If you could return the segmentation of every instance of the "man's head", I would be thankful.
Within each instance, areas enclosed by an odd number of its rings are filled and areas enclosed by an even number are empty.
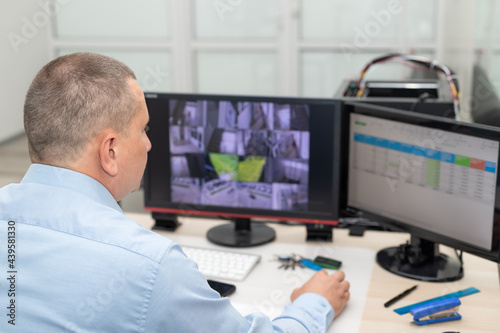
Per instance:
[[[137,107],[136,102],[127,81],[135,78],[134,73],[124,64],[111,58],[101,55],[89,53],[76,53],[57,58],[46,65],[41,69],[33,81],[27,93],[24,109],[24,123],[29,142],[29,148],[32,161],[47,164],[67,164],[78,158],[84,148],[95,136],[98,132],[107,127],[121,131],[128,125]]]
[[[29,144],[29,149],[32,162],[63,167],[84,173],[96,179],[106,186],[117,200],[137,188],[145,166],[148,151],[151,147],[144,130],[149,119],[142,91],[135,80],[135,75],[126,65],[114,59],[101,55],[89,53],[76,53],[60,57],[50,62],[42,68],[33,81],[27,93],[24,109],[24,122]]]

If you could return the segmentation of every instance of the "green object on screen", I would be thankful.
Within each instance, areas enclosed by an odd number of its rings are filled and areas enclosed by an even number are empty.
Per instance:
[[[238,180],[238,156],[229,154],[210,153],[209,156],[211,162],[218,176],[221,177],[226,175],[230,175],[229,179],[225,178],[227,180]]]
[[[261,176],[264,166],[266,162],[266,158],[262,156],[250,156],[241,161],[238,165],[238,180],[242,182],[258,182]]]

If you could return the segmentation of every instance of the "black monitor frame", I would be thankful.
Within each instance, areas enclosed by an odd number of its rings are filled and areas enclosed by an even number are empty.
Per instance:
[[[401,121],[416,125],[461,133],[467,135],[477,136],[500,142],[500,129],[490,126],[460,122],[450,119],[423,114],[419,114],[390,108],[359,103],[346,103],[344,108],[342,141],[343,147],[341,154],[341,173],[340,196],[341,200],[340,207],[342,216],[362,216],[394,230],[406,232],[411,235],[411,243],[390,249],[390,254],[393,258],[387,263],[387,251],[380,251],[376,259],[382,267],[394,273],[410,278],[434,282],[439,282],[456,280],[462,277],[463,273],[461,260],[457,263],[453,263],[454,260],[439,253],[437,244],[441,244],[479,256],[483,258],[499,262],[500,256],[499,246],[500,240],[500,177],[497,178],[495,186],[496,190],[493,229],[492,247],[488,250],[451,237],[445,234],[436,232],[378,214],[354,207],[350,207],[347,202],[348,198],[349,142],[350,114],[359,114],[383,118],[389,120]],[[424,274],[421,273],[424,265],[425,258],[431,260],[430,271]],[[450,274],[438,272],[439,268],[446,266],[455,272]],[[500,159],[497,163],[497,169],[500,164]]]
[[[151,119],[149,135],[153,147],[149,154],[149,160],[144,174],[145,209],[153,213],[157,228],[175,229],[178,224],[176,220],[177,216],[197,216],[207,218],[229,219],[236,223],[229,226],[225,225],[220,227],[218,231],[211,230],[208,234],[209,240],[221,245],[232,246],[250,246],[262,244],[274,239],[274,231],[260,230],[265,226],[261,223],[250,223],[253,219],[297,222],[309,225],[309,230],[316,235],[311,237],[317,238],[317,232],[326,232],[326,238],[331,238],[332,227],[338,224],[338,205],[339,177],[340,135],[339,130],[342,102],[338,100],[315,98],[304,98],[256,96],[167,93],[147,93],[145,95]],[[331,176],[330,181],[316,182],[312,185],[309,179],[309,185],[317,187],[315,190],[330,196],[327,210],[319,211],[292,211],[235,207],[229,207],[173,202],[169,194],[165,194],[165,190],[170,188],[170,179],[166,175],[170,174],[170,158],[168,109],[159,110],[161,104],[166,105],[169,100],[205,101],[221,101],[236,102],[240,101],[285,104],[303,104],[316,105],[323,113],[324,120],[316,119],[310,130],[311,147],[326,147],[327,151],[319,156],[317,152],[310,152],[321,158],[310,163],[309,167],[321,172],[325,172],[323,165],[331,164],[327,171]],[[322,137],[317,133],[329,133],[331,142],[321,142],[328,139]],[[264,238],[252,239],[259,232],[265,233]],[[221,239],[212,237],[217,234],[222,235]],[[309,178],[315,171],[310,170]]]

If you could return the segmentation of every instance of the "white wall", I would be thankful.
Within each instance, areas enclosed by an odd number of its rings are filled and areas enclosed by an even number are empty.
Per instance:
[[[23,107],[25,94],[36,72],[50,59],[49,30],[50,21],[45,5],[49,0],[1,0],[0,5],[0,125],[0,143],[19,134],[23,133]]]

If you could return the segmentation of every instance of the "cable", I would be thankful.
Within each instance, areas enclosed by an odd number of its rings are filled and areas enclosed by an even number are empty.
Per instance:
[[[460,119],[460,95],[458,85],[458,79],[456,73],[446,66],[438,63],[437,61],[420,56],[395,53],[396,54],[390,54],[374,59],[363,68],[356,82],[356,86],[358,89],[356,96],[358,98],[362,97],[365,89],[365,78],[368,71],[374,65],[396,60],[415,65],[422,68],[439,72],[445,75],[449,86],[453,102],[456,119]]]
[[[410,108],[410,111],[415,111],[417,105],[424,102],[426,99],[430,98],[431,95],[429,93],[425,92],[418,96],[417,100],[413,103],[412,104]]]

